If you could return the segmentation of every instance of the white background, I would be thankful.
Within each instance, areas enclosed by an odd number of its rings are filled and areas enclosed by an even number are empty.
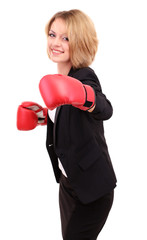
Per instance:
[[[0,101],[1,105],[0,109],[1,117],[0,132],[1,136],[0,155],[0,240],[45,240],[49,239],[56,240],[61,240],[60,220],[58,202],[58,185],[55,180],[45,145],[46,133],[46,127],[39,127],[32,131],[24,132],[16,130],[16,121],[17,106],[23,101],[36,101],[44,106],[38,87],[39,80],[44,75],[56,72],[56,67],[49,60],[46,53],[46,37],[44,31],[45,25],[52,15],[58,11],[76,8],[80,9],[89,15],[95,24],[99,40],[99,49],[93,67],[99,78],[104,92],[111,101],[114,109],[114,115],[109,121],[105,122],[105,131],[111,157],[118,179],[118,186],[115,192],[115,199],[112,211],[104,228],[100,235],[99,239],[104,240],[108,239],[119,240],[129,239],[138,240],[147,240],[146,224],[147,206],[147,185],[146,164],[147,156],[146,152],[147,120],[146,108],[147,101],[146,97],[147,63],[147,33],[146,29],[147,17],[146,1],[140,0],[110,0],[71,1],[61,0],[57,1],[43,0],[12,0],[5,0],[0,2]]]

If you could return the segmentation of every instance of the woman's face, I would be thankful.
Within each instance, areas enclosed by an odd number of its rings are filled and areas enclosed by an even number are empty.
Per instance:
[[[67,30],[65,22],[61,18],[57,18],[52,24],[50,29],[49,32],[48,40],[47,45],[48,51],[50,58],[53,62],[60,63],[69,63],[70,61],[69,47],[69,43],[67,34]]]

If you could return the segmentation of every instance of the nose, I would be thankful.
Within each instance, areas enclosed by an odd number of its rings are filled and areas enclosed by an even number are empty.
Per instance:
[[[57,46],[61,46],[61,41],[59,37],[56,37],[54,40],[54,45]]]

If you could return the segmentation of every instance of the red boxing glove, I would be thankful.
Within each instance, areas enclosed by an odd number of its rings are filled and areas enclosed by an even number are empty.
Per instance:
[[[47,123],[47,108],[43,108],[39,105],[37,103],[31,102],[24,102],[18,107],[17,116],[17,126],[18,130],[31,130],[35,128],[36,126],[41,125],[46,125]]]
[[[95,104],[95,93],[92,87],[88,85],[84,85],[78,80],[74,78],[68,76],[57,74],[53,75],[47,75],[45,76],[40,80],[39,87],[42,97],[47,107],[51,110],[61,105],[69,104],[86,111],[93,107]]]

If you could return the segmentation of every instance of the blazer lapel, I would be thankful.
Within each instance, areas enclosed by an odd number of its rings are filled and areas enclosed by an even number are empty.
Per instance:
[[[57,107],[55,115],[54,125],[53,132],[54,148],[56,144],[56,129],[57,121],[60,110],[62,106],[58,107]]]
[[[54,144],[54,148],[56,145],[56,129],[58,117],[60,111],[62,106],[58,106],[60,107],[57,107],[55,115],[54,125],[53,134]],[[75,70],[72,68],[71,67],[69,74],[68,72],[68,76],[71,76],[72,78],[73,74],[78,70]]]
[[[60,106],[58,107],[57,107],[55,115],[54,125],[56,125],[57,120],[59,112],[60,112],[61,106]]]

